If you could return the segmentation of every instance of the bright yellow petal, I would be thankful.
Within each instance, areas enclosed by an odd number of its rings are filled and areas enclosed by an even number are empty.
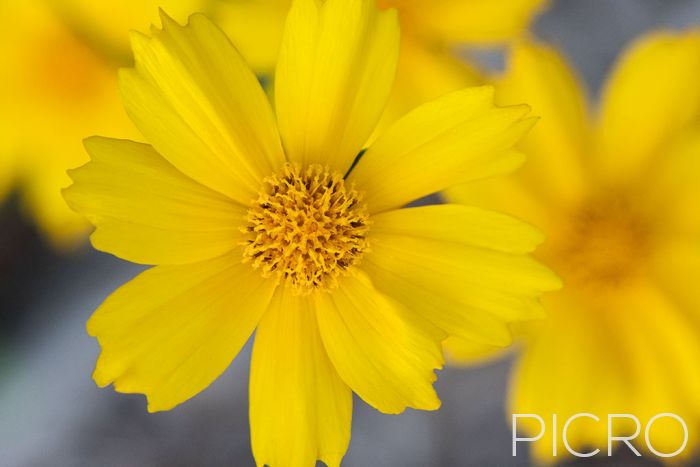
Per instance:
[[[63,193],[70,207],[88,218],[98,228],[91,238],[94,247],[130,261],[145,264],[176,264],[189,263],[219,256],[234,249],[241,240],[240,228],[244,223],[246,209],[222,195],[199,184],[181,173],[154,151],[151,146],[129,141],[94,137],[84,141],[93,161],[69,173],[75,183]]]
[[[344,381],[366,402],[384,413],[400,413],[407,407],[434,411],[441,404],[431,384],[437,379],[433,370],[441,368],[443,363],[440,345],[443,335],[412,312],[378,292],[364,273],[356,270],[356,275],[343,278],[338,288],[328,293],[319,293],[316,298],[317,319],[324,345],[333,364]]]
[[[363,260],[363,267],[369,274],[378,289],[412,309],[451,335],[489,345],[502,346],[510,344],[510,333],[507,327],[507,322],[543,317],[539,298],[541,292],[559,287],[559,281],[550,271],[522,253],[532,250],[542,239],[541,234],[531,227],[502,215],[461,206],[442,205],[398,210],[374,216],[370,240],[371,250]]]
[[[597,162],[603,178],[609,181],[626,181],[632,179],[642,171],[654,156],[663,156],[662,148],[692,121],[700,116],[700,87],[697,83],[700,72],[700,31],[682,34],[659,32],[645,36],[633,45],[622,59],[606,85],[599,128],[600,150]]]
[[[368,208],[374,213],[402,206],[416,199],[455,185],[511,171],[523,162],[525,156],[513,150],[514,146],[531,127],[535,120],[524,118],[529,110],[527,106],[495,107],[493,103],[493,87],[478,87],[455,92],[417,108],[394,124],[369,147],[349,176],[349,180],[355,182],[358,189],[365,191]]]
[[[287,155],[293,161],[327,164],[337,171],[346,171],[369,138],[381,115],[393,84],[399,49],[399,28],[395,10],[379,12],[373,0],[297,0],[289,13],[276,71],[275,96],[280,130]]]
[[[225,32],[253,70],[260,74],[273,74],[279,50],[286,17],[291,4],[291,0],[239,0],[234,2],[216,2],[216,15],[217,22]]]
[[[509,58],[507,71],[497,88],[499,102],[503,104],[515,104],[526,101],[532,108],[534,114],[540,116],[540,121],[518,146],[528,157],[528,163],[514,176],[539,195],[542,199],[566,206],[579,202],[584,195],[585,185],[582,162],[589,157],[590,145],[590,132],[584,94],[581,84],[570,67],[554,49],[524,40],[513,45]]]
[[[203,15],[193,15],[188,25],[183,28],[164,15],[162,31],[154,29],[152,39],[136,32],[132,37],[136,65],[134,69],[121,70],[120,86],[127,111],[138,128],[158,152],[181,171],[202,184],[245,204],[255,197],[263,178],[273,173],[283,165],[284,159],[271,107],[255,76],[225,35]]]
[[[446,42],[459,42],[477,44],[502,42],[521,35],[526,29],[533,16],[542,10],[547,1],[543,0],[432,0],[430,7],[417,9],[418,20],[436,37]]]
[[[145,272],[113,293],[90,318],[87,325],[88,332],[97,338],[102,350],[93,376],[98,385],[103,386],[113,383],[117,391],[127,393],[143,393],[148,397],[148,411],[168,410],[202,391],[224,371],[248,339],[270,302],[275,285],[274,281],[266,280],[248,265],[240,263],[237,255],[227,255],[216,259],[182,266],[157,266]]]
[[[253,452],[258,465],[301,467],[313,466],[318,458],[331,467],[338,467],[349,444],[352,406],[351,391],[338,375],[328,357],[321,341],[315,315],[306,298],[297,296],[280,286],[269,310],[262,319],[256,332],[251,366],[250,387],[250,418]]]

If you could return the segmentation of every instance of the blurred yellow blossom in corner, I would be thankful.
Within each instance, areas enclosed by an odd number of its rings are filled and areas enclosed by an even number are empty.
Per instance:
[[[583,421],[570,428],[569,443],[580,452],[589,447],[607,450],[606,413],[628,413],[639,417],[643,426],[655,414],[670,412],[682,417],[690,428],[689,448],[697,448],[700,422],[700,306],[700,97],[700,30],[685,33],[655,32],[641,38],[625,53],[606,84],[597,119],[590,118],[581,86],[563,59],[551,48],[526,41],[513,46],[508,71],[500,83],[500,103],[527,100],[543,119],[519,146],[529,156],[528,165],[515,175],[502,180],[448,190],[449,200],[489,206],[541,226],[549,239],[536,255],[556,270],[564,280],[564,290],[543,298],[549,318],[519,328],[524,344],[511,380],[509,410],[513,413],[541,414],[547,421],[555,412],[561,421],[577,413],[595,413],[602,421]],[[654,425],[653,444],[661,452],[674,452],[683,440],[683,430],[676,422]],[[551,435],[532,444],[534,456],[541,461],[553,461]],[[533,437],[541,428],[535,420],[527,420],[521,426]],[[456,354],[474,352],[472,343],[464,350],[455,338],[450,345]],[[566,454],[561,436],[557,441],[559,455]],[[640,450],[644,448],[643,436],[637,438]]]
[[[129,27],[147,25],[157,14],[157,2],[90,2],[79,0],[26,0],[0,2],[0,97],[0,193],[0,198],[13,188],[18,191],[23,207],[52,245],[59,249],[73,247],[85,238],[89,227],[82,217],[67,209],[59,191],[70,183],[65,171],[88,160],[81,143],[86,134],[109,132],[128,137],[136,134],[125,113],[116,90],[116,69],[125,63],[127,42],[126,31]],[[122,28],[123,40],[110,33],[110,26]],[[165,1],[171,3],[192,6],[195,2]]]
[[[389,123],[419,105],[449,92],[482,83],[483,79],[476,65],[458,57],[459,46],[490,46],[502,44],[523,33],[534,16],[549,2],[541,0],[376,0],[379,8],[394,8],[398,10],[402,33],[402,41],[396,82],[384,121]],[[219,22],[248,62],[259,75],[272,74],[282,34],[282,28],[291,0],[236,0],[217,4],[216,9]]]
[[[226,369],[255,331],[250,378],[250,418],[253,453],[259,466],[314,466],[317,459],[338,467],[349,443],[353,392],[384,413],[400,413],[407,407],[432,411],[441,405],[432,385],[443,362],[441,341],[448,334],[502,347],[510,343],[509,322],[543,315],[539,295],[560,286],[558,278],[529,255],[543,239],[535,228],[506,216],[453,204],[404,209],[409,202],[450,186],[513,171],[525,158],[512,148],[534,124],[526,105],[495,107],[492,87],[465,88],[425,104],[403,117],[366,147],[392,89],[399,53],[399,25],[395,9],[377,10],[374,0],[296,0],[289,14],[276,71],[274,111],[258,80],[226,35],[203,15],[193,15],[184,27],[164,15],[162,28],[131,35],[136,66],[120,71],[120,88],[128,114],[150,144],[97,137],[85,141],[91,162],[69,173],[75,183],[64,191],[67,203],[97,226],[91,240],[96,248],[137,263],[155,265],[113,293],[90,318],[86,327],[102,349],[93,376],[99,386],[113,385],[120,392],[146,394],[149,411],[168,410],[201,392]]]

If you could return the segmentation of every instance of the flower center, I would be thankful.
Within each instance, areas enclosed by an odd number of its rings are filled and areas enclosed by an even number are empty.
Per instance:
[[[337,278],[359,262],[368,245],[366,235],[369,228],[369,215],[359,193],[345,184],[342,174],[316,164],[303,168],[295,164],[287,164],[281,173],[265,178],[259,197],[248,211],[247,224],[243,229],[247,237],[244,243],[244,261],[248,261],[266,277],[275,277],[293,287],[301,295],[320,289],[330,289],[337,286]]]
[[[567,227],[558,242],[554,242],[552,258],[554,263],[559,263],[559,268],[567,280],[575,281],[580,284],[611,287],[617,286],[638,271],[649,250],[650,236],[650,229],[644,215],[633,210],[630,204],[620,197],[609,197],[588,202],[572,213]]]

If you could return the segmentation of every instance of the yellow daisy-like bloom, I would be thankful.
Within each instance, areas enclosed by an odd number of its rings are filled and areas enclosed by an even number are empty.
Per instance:
[[[500,85],[503,102],[527,98],[542,116],[541,124],[519,146],[531,156],[531,164],[511,179],[449,191],[451,200],[479,200],[543,227],[549,241],[537,255],[563,276],[564,290],[544,298],[550,318],[523,329],[524,347],[513,376],[509,409],[514,413],[538,413],[551,425],[551,413],[557,413],[561,426],[573,413],[595,413],[602,422],[584,418],[571,425],[567,439],[580,453],[590,446],[607,451],[607,414],[630,413],[641,419],[642,433],[635,442],[644,449],[644,427],[654,414],[670,412],[681,416],[690,428],[689,446],[697,445],[700,416],[700,297],[695,283],[700,272],[700,185],[698,181],[700,158],[700,36],[697,31],[683,34],[657,32],[642,39],[630,48],[608,81],[596,123],[591,125],[581,87],[560,55],[546,47],[524,42],[513,48],[509,70]],[[655,422],[649,438],[659,452],[673,453],[683,442],[683,428],[676,420]],[[549,434],[532,445],[537,459],[552,461],[552,439]],[[519,426],[535,437],[541,428],[536,420],[522,420]],[[636,427],[619,420],[612,435],[620,436]],[[456,354],[473,350],[473,345],[453,345]],[[556,443],[560,457],[566,454],[561,435]]]
[[[545,6],[546,0],[376,0],[379,8],[397,8],[402,32],[398,78],[393,89],[386,118],[389,123],[417,106],[444,94],[484,82],[476,66],[458,58],[454,49],[461,45],[483,46],[503,43],[522,34],[533,16]],[[216,10],[224,27],[245,58],[258,73],[267,74],[274,70],[285,18],[292,0],[240,0],[233,2],[221,2]]]
[[[338,466],[349,442],[352,391],[384,413],[399,413],[405,408],[436,409],[440,403],[431,385],[442,362],[441,341],[447,333],[499,346],[510,343],[509,321],[542,316],[540,292],[558,287],[558,278],[528,255],[543,238],[537,230],[511,218],[475,208],[452,205],[400,209],[413,200],[453,185],[510,171],[524,160],[512,147],[533,125],[526,106],[495,107],[491,87],[462,90],[416,109],[391,127],[357,158],[374,129],[391,90],[398,58],[399,26],[395,10],[378,11],[373,0],[298,0],[290,10],[276,74],[276,115],[258,81],[226,36],[202,15],[194,15],[184,28],[164,16],[162,30],[132,35],[136,68],[121,70],[120,88],[129,115],[151,145],[94,136],[85,142],[92,161],[70,174],[75,183],[64,192],[69,204],[96,225],[93,246],[133,262],[156,265],[113,293],[88,321],[88,331],[103,347],[93,376],[100,387],[113,383],[116,391],[146,394],[150,411],[167,410],[199,393],[221,374],[256,329],[250,376],[250,414],[253,451],[258,465],[314,465],[316,459]]]
[[[88,2],[81,0],[60,0],[54,1],[28,0],[3,2],[0,7],[0,99],[4,103],[0,109],[0,198],[16,185],[26,208],[54,246],[64,248],[74,245],[84,238],[89,226],[82,217],[69,210],[60,195],[60,190],[70,182],[65,170],[88,161],[80,142],[84,135],[110,131],[128,137],[136,135],[114,90],[116,86],[116,70],[123,54],[104,26],[118,24],[124,27],[148,24],[146,17],[157,14],[156,2],[121,2],[118,9],[108,2]],[[100,24],[99,33],[90,30],[86,24]],[[180,0],[168,0],[165,5],[184,3]]]

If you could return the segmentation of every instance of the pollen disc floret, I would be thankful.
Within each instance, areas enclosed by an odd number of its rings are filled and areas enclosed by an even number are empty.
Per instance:
[[[244,260],[252,262],[253,267],[260,270],[264,276],[276,276],[303,294],[319,289],[329,289],[337,286],[337,278],[358,263],[368,244],[366,236],[369,225],[368,213],[359,193],[351,187],[346,186],[342,175],[318,164],[314,164],[303,168],[295,164],[286,164],[282,171],[265,179],[259,196],[248,213],[244,230],[248,237],[245,242]]]

